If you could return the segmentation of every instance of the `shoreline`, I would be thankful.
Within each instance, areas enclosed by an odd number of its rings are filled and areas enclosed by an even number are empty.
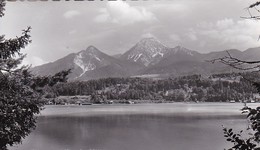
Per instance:
[[[195,115],[198,116],[203,116],[201,117],[220,115],[227,116],[234,115],[238,116],[242,115],[240,110],[244,107],[243,103],[187,103],[180,102],[176,103],[158,103],[160,104],[153,103],[131,104],[133,105],[125,104],[104,104],[82,105],[46,105],[45,107],[38,116],[44,117],[51,116],[86,116],[109,115],[134,115],[138,114],[145,115],[161,115],[178,116],[182,116],[186,117]],[[259,107],[260,103],[250,103],[246,105],[253,108]]]

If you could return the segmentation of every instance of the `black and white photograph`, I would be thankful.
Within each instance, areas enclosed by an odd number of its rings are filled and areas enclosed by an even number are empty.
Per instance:
[[[260,1],[256,0],[101,0],[0,0],[0,150],[260,150]]]

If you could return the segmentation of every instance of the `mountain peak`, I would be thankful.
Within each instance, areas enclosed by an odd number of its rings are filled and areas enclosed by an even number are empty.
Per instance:
[[[182,49],[183,47],[179,45],[174,48],[178,49]]]
[[[160,44],[164,46],[157,38],[153,37],[148,37],[150,38],[144,38],[140,40],[137,44],[141,44],[144,45],[142,44],[146,45],[144,44],[150,45],[148,44],[155,43]]]
[[[73,68],[72,72],[69,76],[69,80],[85,80],[110,77],[127,77],[139,75],[149,75],[154,74],[161,75],[165,77],[169,75],[174,75],[203,74],[207,74],[219,72],[226,72],[230,69],[218,63],[213,64],[203,61],[222,57],[226,55],[225,51],[207,53],[207,54],[200,53],[186,48],[182,46],[177,46],[173,48],[167,47],[160,43],[160,41],[153,37],[142,39],[129,50],[122,55],[114,57],[107,55],[92,45],[77,53],[73,53],[54,62],[35,67],[31,69],[34,74],[41,75],[52,75],[60,71],[70,69],[68,68]],[[252,48],[242,52],[238,50],[231,50],[231,55],[242,60],[258,60],[260,57],[260,47]]]
[[[146,41],[159,40],[157,38],[153,37],[147,37],[140,40],[142,41]]]
[[[102,59],[103,61],[102,52],[100,51],[95,47],[91,45],[86,49],[81,51],[80,51],[75,57],[73,61],[75,65],[76,66],[81,69],[81,74],[77,77],[80,77],[86,73],[86,72],[94,70],[99,66],[103,64]]]
[[[168,50],[169,48],[162,44],[160,41],[153,37],[149,37],[151,38],[145,38],[141,40],[133,47],[123,55],[121,56],[124,58],[128,60],[130,60],[134,62],[137,62],[146,66],[147,66],[154,63],[155,62],[159,62],[160,59],[164,57],[164,54],[168,53]]]
[[[85,51],[92,52],[99,51],[97,48],[91,45],[88,47],[87,48]]]
[[[136,47],[141,47],[145,48],[149,50],[149,48],[154,47],[162,47],[166,48],[168,46],[166,46],[160,42],[157,38],[153,37],[147,37],[149,38],[144,38],[139,41],[136,45]]]
[[[83,55],[81,56],[86,55],[98,55],[102,53],[101,51],[94,46],[91,45],[89,46],[85,49],[80,51],[80,52],[77,53],[77,55]]]
[[[194,51],[188,49],[179,45],[173,48],[173,50],[174,54],[179,53],[183,53],[193,56],[194,54],[193,55]]]

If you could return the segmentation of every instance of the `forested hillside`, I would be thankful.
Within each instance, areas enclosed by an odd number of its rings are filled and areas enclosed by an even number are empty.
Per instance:
[[[248,100],[253,99],[253,93],[257,93],[256,89],[251,85],[251,82],[246,79],[242,78],[240,74],[219,74],[213,75],[209,77],[203,77],[200,75],[184,76],[176,78],[161,79],[141,78],[108,78],[95,80],[83,81],[79,81],[64,83],[59,84],[53,87],[53,89],[48,89],[48,94],[45,96],[48,98],[60,96],[66,96],[87,95],[91,96],[91,100],[94,102],[105,102],[108,100],[150,100],[154,102],[174,101],[175,102],[227,102],[233,100],[240,102]],[[246,72],[241,75],[249,77]]]

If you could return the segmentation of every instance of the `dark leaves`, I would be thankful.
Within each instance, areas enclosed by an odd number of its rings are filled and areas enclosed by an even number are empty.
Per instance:
[[[22,36],[14,39],[5,40],[2,42],[0,42],[0,59],[8,59],[15,56],[16,54],[21,55],[20,50],[23,48],[31,42],[29,33],[31,29],[31,27],[29,27],[25,30],[23,30]]]
[[[253,86],[255,86],[259,94],[260,92],[260,83],[256,82],[252,83]]]
[[[6,3],[5,4],[5,0],[0,0],[0,16],[1,18],[4,14],[4,9],[5,11],[4,7]]]
[[[37,77],[33,75],[27,70],[30,68],[25,66],[21,67],[17,67],[22,61],[25,56],[19,51],[26,46],[31,42],[29,32],[30,34],[31,27],[29,27],[25,30],[23,30],[22,36],[7,40],[2,36],[0,36],[0,150],[7,150],[8,145],[12,146],[13,145],[21,142],[22,138],[25,138],[34,129],[36,125],[36,121],[35,114],[38,114],[43,107],[43,102],[40,100],[43,94],[41,89],[47,86],[52,86],[59,82],[65,82],[70,71],[63,71],[53,76],[45,77]],[[0,18],[4,15],[3,11],[4,11],[5,2],[4,0],[0,0]]]
[[[57,73],[53,76],[51,76],[49,82],[49,86],[52,86],[59,82],[66,82],[67,80],[67,76],[70,72],[71,74],[71,69],[67,69],[69,70],[62,71],[58,73]]]

